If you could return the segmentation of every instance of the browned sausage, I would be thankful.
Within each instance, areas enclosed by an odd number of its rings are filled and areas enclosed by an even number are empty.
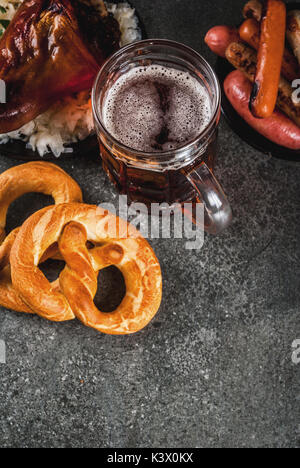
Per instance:
[[[250,0],[245,6],[243,10],[243,14],[244,18],[253,18],[260,22],[262,16],[262,12],[263,8],[262,3],[258,0]]]
[[[242,72],[238,71],[231,72],[224,82],[224,91],[231,104],[241,117],[258,132],[270,140],[279,145],[295,150],[300,150],[300,128],[296,125],[287,117],[276,109],[269,118],[263,119],[258,119],[253,116],[249,109],[249,104],[252,85]]]
[[[300,12],[299,10],[295,10],[290,12],[289,11],[287,18],[287,38],[298,60],[298,61],[300,65]]]
[[[251,18],[244,21],[244,23],[240,26],[239,31],[240,38],[257,51],[259,47],[260,31],[260,25],[255,19]],[[285,48],[282,62],[281,73],[287,80],[291,82],[299,77],[299,67],[296,59],[292,53],[286,48]]]
[[[286,6],[282,0],[266,0],[266,7],[262,18],[260,40],[258,55],[256,76],[250,101],[250,107],[254,116],[260,118],[266,118],[272,115],[275,108],[278,93],[278,89],[285,42],[286,20]]]
[[[234,42],[239,40],[239,34],[236,28],[232,28],[227,26],[215,26],[209,30],[205,37],[205,41],[209,48],[216,54],[224,58],[226,50],[230,43]]]
[[[244,73],[247,78],[252,82],[254,82],[257,62],[257,55],[255,51],[245,44],[241,43],[231,43],[226,51],[226,57],[233,66]],[[292,96],[294,91],[290,84],[281,76],[279,83],[279,87],[277,101],[277,107],[286,114],[300,127],[300,104],[293,103]]]
[[[257,54],[255,51],[245,44],[237,42],[230,44],[226,50],[226,57],[229,62],[237,69],[243,72],[247,77],[253,83],[255,78],[257,62]]]
[[[260,26],[258,22],[254,19],[250,18],[245,20],[242,24],[239,29],[239,32],[240,38],[256,50],[257,50],[259,46],[260,30]]]

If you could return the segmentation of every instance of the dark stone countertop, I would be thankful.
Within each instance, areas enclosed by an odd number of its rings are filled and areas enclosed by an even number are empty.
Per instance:
[[[299,237],[300,227],[300,165],[288,165],[264,156],[243,143],[223,121],[220,131],[220,147],[217,174],[229,197],[234,211],[234,223],[221,237],[206,237],[203,249],[198,252],[185,250],[183,240],[155,240],[152,244],[160,260],[164,278],[164,294],[162,306],[154,321],[141,333],[127,337],[106,336],[84,327],[78,321],[62,324],[49,323],[39,318],[0,309],[0,339],[5,340],[7,349],[7,363],[0,365],[0,446],[33,447],[238,447],[299,447],[299,431],[300,367],[292,363],[292,342],[300,336],[300,277],[299,273],[300,251]],[[203,43],[204,33],[214,24],[237,24],[241,18],[242,0],[221,1],[193,0],[133,0],[147,28],[148,36],[180,40],[201,52],[213,65],[216,60]],[[82,185],[86,203],[110,202],[115,196],[114,189],[107,180],[98,161],[82,160],[57,162]],[[8,227],[13,227],[48,200],[30,195],[19,200],[9,212]],[[0,157],[1,172],[17,163]]]

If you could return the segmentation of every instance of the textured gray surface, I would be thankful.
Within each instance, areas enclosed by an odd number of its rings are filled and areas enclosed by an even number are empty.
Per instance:
[[[220,133],[220,152],[217,173],[233,206],[235,217],[232,227],[219,238],[206,237],[204,248],[199,252],[186,252],[183,241],[165,240],[154,241],[153,245],[161,263],[164,277],[164,298],[160,312],[149,327],[133,337],[114,337],[101,335],[75,321],[64,324],[52,324],[37,318],[0,309],[0,338],[7,344],[7,365],[0,365],[0,446],[70,447],[217,447],[297,447],[300,439],[299,388],[300,367],[291,362],[291,344],[300,334],[299,242],[300,222],[300,166],[289,166],[277,161],[272,161],[248,147],[223,122]],[[185,42],[201,52],[214,64],[214,59],[203,44],[204,32],[215,23],[238,23],[243,1],[224,1],[174,0],[134,0],[150,36],[165,37]],[[97,203],[112,200],[115,195],[114,189],[106,179],[98,161],[83,160],[59,163],[83,186],[85,202]],[[34,196],[27,196],[18,201],[9,213],[9,227],[13,227],[47,200]],[[0,158],[0,171],[17,163]]]

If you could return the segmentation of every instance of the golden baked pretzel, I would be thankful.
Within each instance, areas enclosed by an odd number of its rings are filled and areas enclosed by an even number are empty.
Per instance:
[[[14,243],[11,254],[12,279],[14,286],[32,310],[43,317],[52,320],[60,320],[72,311],[85,324],[107,334],[130,334],[138,331],[147,325],[159,309],[162,295],[162,279],[159,263],[153,251],[148,243],[133,226],[98,207],[84,204],[71,203],[46,208],[32,215],[23,225]],[[111,265],[116,265],[123,274],[126,286],[126,294],[120,306],[113,313],[103,313],[98,310],[93,302],[97,289],[97,271]],[[55,291],[38,267],[39,262],[45,251],[55,242],[59,242],[60,251],[67,264],[60,276],[60,284],[62,292]],[[96,246],[90,250],[86,248],[87,240]]]
[[[7,236],[0,248],[0,305],[4,307],[15,311],[33,314],[34,312],[22,299],[15,289],[12,283],[11,278],[10,255],[11,249],[20,228],[17,228]],[[41,263],[45,262],[48,258],[57,259],[61,259],[57,245],[53,244],[44,254],[40,262]],[[52,287],[57,290],[59,289],[59,284],[57,280],[52,285]],[[75,318],[74,314],[73,316],[69,318],[71,319]]]
[[[84,225],[72,222],[66,226],[59,242],[60,251],[67,265],[60,276],[60,286],[77,318],[81,320],[85,325],[104,333],[115,334],[125,334],[134,333],[145,327],[155,315],[160,305],[162,284],[159,264],[149,244],[141,237],[125,239],[106,240],[104,245],[88,251],[86,245],[88,238]],[[118,308],[111,313],[103,313],[98,310],[93,301],[97,291],[97,272],[112,265],[117,266],[123,275],[126,287],[126,295]]]
[[[26,193],[37,192],[52,196],[56,204],[68,202],[82,202],[82,193],[80,188],[74,180],[59,167],[53,164],[45,162],[31,162],[25,164],[13,167],[0,175],[0,244],[2,240],[0,247],[0,304],[5,307],[20,312],[34,313],[19,296],[11,283],[9,259],[12,246],[20,228],[17,228],[13,231],[5,238],[5,228],[7,212],[10,204],[22,195]],[[43,261],[54,253],[53,247],[42,260]],[[70,314],[70,318],[74,318],[74,314]]]
[[[11,249],[18,232],[20,228],[17,228],[8,235],[0,247],[0,304],[6,308],[11,309],[18,312],[33,313],[30,308],[26,305],[12,285],[10,265],[9,261]]]
[[[71,202],[82,202],[82,193],[80,188],[76,182],[64,171],[58,166],[54,164],[45,162],[32,162],[13,167],[0,175],[0,240],[4,238],[7,212],[11,203],[24,194],[33,192],[46,194],[53,197],[55,204]]]

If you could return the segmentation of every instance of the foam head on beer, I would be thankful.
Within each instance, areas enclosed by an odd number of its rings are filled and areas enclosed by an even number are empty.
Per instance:
[[[155,152],[175,150],[190,142],[198,136],[208,126],[211,116],[211,108],[210,99],[207,91],[200,81],[187,72],[158,65],[152,65],[147,67],[137,67],[122,75],[111,87],[104,101],[103,116],[104,123],[109,133],[121,143],[135,150],[143,152]]]

